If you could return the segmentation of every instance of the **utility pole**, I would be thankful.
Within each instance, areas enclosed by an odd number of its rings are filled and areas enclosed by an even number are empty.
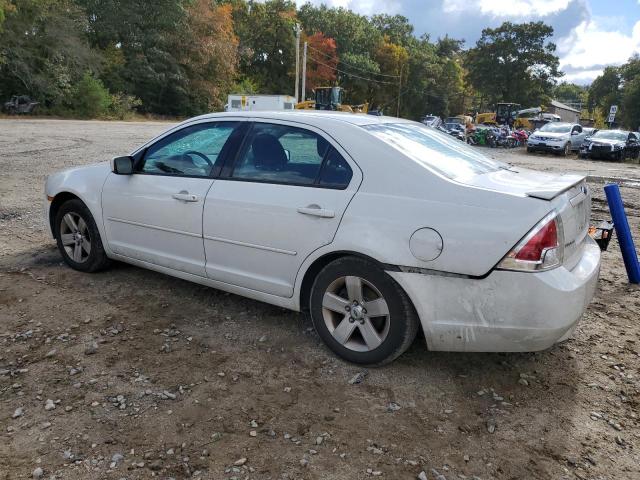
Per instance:
[[[401,95],[401,88],[402,72],[404,65],[403,63],[400,68],[399,82],[398,91],[398,95],[397,112],[396,116],[399,117],[400,115]]]
[[[302,82],[301,101],[305,101],[306,99],[306,78],[307,56],[307,47],[308,43],[304,42],[303,54],[302,73]]]
[[[296,74],[295,83],[295,92],[294,96],[297,104],[299,101],[299,91],[300,69],[300,64],[299,66],[300,58],[300,37],[301,29],[299,24],[296,24],[295,30],[296,32],[296,65],[295,76]]]

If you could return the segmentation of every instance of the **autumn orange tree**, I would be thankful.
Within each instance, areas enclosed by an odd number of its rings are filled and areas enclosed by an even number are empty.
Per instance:
[[[321,32],[316,32],[309,36],[304,35],[303,39],[308,43],[308,56],[306,74],[306,87],[308,92],[320,86],[332,86],[336,82],[338,61],[336,42],[334,39],[326,36]]]
[[[224,97],[231,87],[236,75],[238,40],[234,32],[232,17],[232,7],[228,5],[217,6],[209,0],[194,0],[187,10],[187,27],[181,34],[183,38],[180,60],[186,71],[189,81],[189,95],[193,104],[206,111],[221,109],[224,105]]]

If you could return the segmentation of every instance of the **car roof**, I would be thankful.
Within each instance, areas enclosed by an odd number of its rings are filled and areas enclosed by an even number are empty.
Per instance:
[[[243,117],[260,119],[283,120],[287,120],[307,123],[311,125],[325,123],[327,120],[361,126],[375,124],[409,122],[406,120],[395,117],[381,116],[343,112],[307,110],[294,110],[292,111],[241,111],[210,113],[188,120],[190,121],[208,119],[222,119],[226,117]]]

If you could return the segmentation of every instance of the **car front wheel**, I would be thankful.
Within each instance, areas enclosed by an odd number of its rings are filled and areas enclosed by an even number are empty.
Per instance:
[[[81,200],[73,199],[63,203],[56,214],[54,227],[58,248],[62,255],[64,260],[70,267],[83,272],[95,272],[106,268],[110,262],[105,253],[97,226],[89,210]]]
[[[316,278],[311,291],[310,306],[312,321],[317,332],[332,351],[349,362],[367,365],[381,365],[392,361],[403,353],[414,340],[418,329],[418,318],[413,306],[403,290],[381,267],[370,261],[355,257],[346,257],[332,262],[323,268]]]

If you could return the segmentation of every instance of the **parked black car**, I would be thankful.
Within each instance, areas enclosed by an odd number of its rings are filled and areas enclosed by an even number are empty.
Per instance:
[[[640,155],[640,140],[636,133],[622,130],[599,130],[593,135],[585,139],[580,148],[579,155],[582,158],[590,158],[607,159],[620,161],[626,158],[632,158],[637,159]]]

